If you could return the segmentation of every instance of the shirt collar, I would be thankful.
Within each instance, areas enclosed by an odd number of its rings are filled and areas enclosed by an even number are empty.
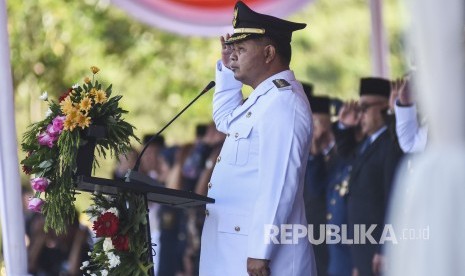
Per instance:
[[[272,81],[276,79],[284,79],[288,81],[295,81],[295,76],[292,70],[285,70],[271,76],[259,84],[252,93],[251,96],[253,95],[255,91],[268,90],[268,89],[270,85],[274,85]]]
[[[370,141],[370,143],[373,143],[387,128],[387,126],[384,126],[382,127],[377,131],[370,136],[369,135]]]

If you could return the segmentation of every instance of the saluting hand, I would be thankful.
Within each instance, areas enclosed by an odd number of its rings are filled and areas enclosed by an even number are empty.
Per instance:
[[[250,276],[269,276],[271,275],[269,265],[269,260],[260,259],[248,258],[247,261],[247,271],[249,275]]]
[[[361,116],[359,109],[358,102],[354,101],[349,101],[344,103],[340,110],[339,115],[339,122],[341,122],[344,126],[349,127],[353,127],[358,125],[360,121]]]
[[[405,105],[412,105],[413,103],[413,97],[412,93],[410,89],[410,85],[409,81],[410,77],[408,75],[401,80],[399,88],[399,100],[400,104]]]
[[[391,86],[391,89],[389,103],[389,107],[392,113],[395,109],[395,105],[399,95],[399,88],[401,84],[401,79],[396,79],[390,82]]]
[[[227,45],[226,46],[225,41],[229,39],[230,37],[229,33],[225,35],[227,36],[221,36],[220,38],[222,49],[221,54],[221,58],[222,62],[225,67],[230,68],[230,56],[233,50],[233,46],[231,45]]]

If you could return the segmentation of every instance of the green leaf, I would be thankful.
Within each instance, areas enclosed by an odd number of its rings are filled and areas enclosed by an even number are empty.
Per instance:
[[[41,168],[46,169],[44,168],[49,168],[51,167],[53,163],[52,160],[48,160],[41,162],[38,167]]]

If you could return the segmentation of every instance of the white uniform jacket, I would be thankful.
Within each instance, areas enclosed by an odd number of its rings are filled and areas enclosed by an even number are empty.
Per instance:
[[[423,152],[426,148],[428,132],[428,128],[426,125],[420,126],[417,117],[417,110],[415,105],[404,107],[406,106],[399,106],[396,102],[395,106],[396,126],[396,131],[398,139],[399,145],[404,153],[412,153]]]
[[[219,61],[216,76],[216,89],[213,101],[213,117],[218,130],[227,135],[209,184],[208,196],[214,198],[217,202],[207,205],[205,222],[202,235],[200,269],[200,276],[236,276],[247,275],[247,257],[270,260],[271,275],[299,276],[316,275],[313,251],[307,236],[299,239],[297,243],[292,244],[292,230],[280,231],[283,224],[293,225],[298,224],[307,227],[303,198],[303,184],[312,131],[312,120],[310,107],[301,85],[295,78],[293,72],[289,70],[281,72],[264,81],[253,91],[248,99],[244,102],[241,90],[242,84],[234,79],[233,72],[225,67]],[[276,239],[282,244],[276,244],[270,239],[266,242],[270,230],[265,231],[266,225],[275,225],[280,229]],[[281,239],[283,233],[288,236]],[[284,81],[272,82],[279,79]]]

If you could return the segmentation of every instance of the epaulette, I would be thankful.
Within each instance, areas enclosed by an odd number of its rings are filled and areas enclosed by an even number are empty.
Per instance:
[[[274,80],[273,81],[274,85],[279,89],[277,90],[285,90],[289,87],[292,86],[284,79],[276,79]]]

